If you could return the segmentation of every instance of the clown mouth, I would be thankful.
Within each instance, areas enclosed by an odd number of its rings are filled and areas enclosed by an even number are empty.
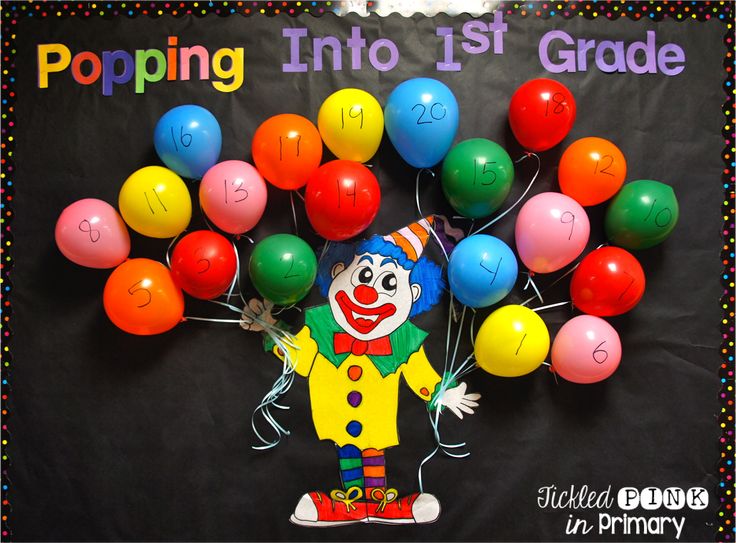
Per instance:
[[[349,325],[361,334],[367,334],[377,327],[379,323],[396,312],[396,308],[393,304],[387,303],[377,307],[371,308],[366,308],[356,304],[349,297],[345,291],[340,291],[334,296]]]

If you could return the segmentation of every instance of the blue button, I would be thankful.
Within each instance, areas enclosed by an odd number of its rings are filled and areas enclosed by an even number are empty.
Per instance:
[[[357,437],[361,434],[362,430],[362,424],[357,421],[351,421],[346,425],[346,430],[349,435],[353,437]]]

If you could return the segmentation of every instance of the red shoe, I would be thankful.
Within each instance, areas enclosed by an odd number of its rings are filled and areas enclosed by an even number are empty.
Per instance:
[[[333,490],[329,495],[323,492],[311,492],[302,496],[290,518],[291,523],[303,526],[322,527],[340,526],[367,521],[367,514],[366,503],[358,500],[362,497],[363,491],[358,487],[353,487],[347,491]]]
[[[375,488],[370,497],[373,501],[366,502],[367,510],[367,522],[389,524],[417,524],[430,523],[436,521],[440,513],[440,505],[438,501],[433,495],[425,493],[416,493],[397,499],[397,493],[395,489],[384,490]]]

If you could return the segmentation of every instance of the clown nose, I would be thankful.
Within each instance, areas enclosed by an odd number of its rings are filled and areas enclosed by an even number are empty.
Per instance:
[[[378,299],[378,295],[376,290],[372,287],[364,285],[360,285],[354,289],[354,293],[355,299],[360,303],[365,305],[369,305],[373,303]]]

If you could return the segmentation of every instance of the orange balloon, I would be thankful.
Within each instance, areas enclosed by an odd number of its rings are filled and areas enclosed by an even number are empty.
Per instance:
[[[269,118],[259,126],[254,135],[252,145],[252,154],[256,167],[264,178],[272,184],[281,189],[296,189],[305,185],[313,171],[319,166],[322,156],[322,141],[318,130],[313,123],[306,118],[296,114],[281,114]]]
[[[625,157],[618,147],[606,139],[595,137],[586,137],[573,142],[565,151],[560,160],[558,171],[558,179],[561,192],[574,199],[583,206],[590,206],[602,203],[616,194],[623,185],[627,170]]]
[[[183,319],[184,301],[181,289],[175,285],[169,269],[159,262],[144,258],[126,260],[114,270],[106,282],[103,295],[104,308],[111,321],[119,328],[129,333],[139,335],[152,335],[165,332],[173,328]]]

